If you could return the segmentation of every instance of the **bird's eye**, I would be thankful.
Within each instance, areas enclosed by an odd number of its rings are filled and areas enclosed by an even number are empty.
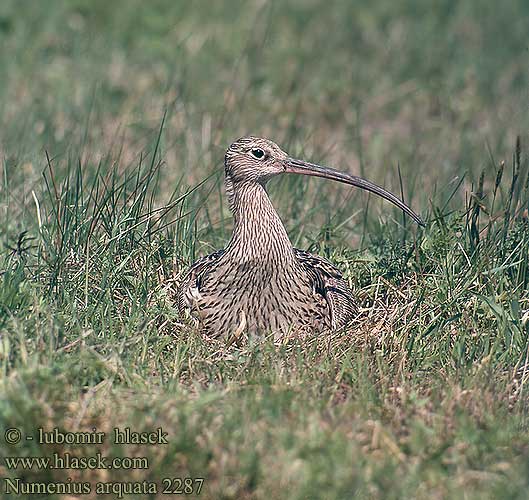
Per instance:
[[[257,159],[263,159],[265,155],[264,151],[261,149],[259,148],[255,148],[251,150],[251,152],[252,156]]]

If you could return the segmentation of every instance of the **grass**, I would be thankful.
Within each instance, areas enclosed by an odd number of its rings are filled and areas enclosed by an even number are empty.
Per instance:
[[[0,161],[3,169],[0,196],[0,298],[1,428],[17,427],[32,435],[37,428],[112,432],[113,427],[168,431],[168,443],[154,446],[113,444],[74,446],[27,441],[11,446],[0,436],[2,457],[50,456],[54,452],[86,456],[147,456],[147,470],[12,470],[0,463],[1,476],[34,482],[81,481],[160,481],[165,477],[204,477],[203,498],[527,498],[529,470],[528,393],[529,361],[529,184],[527,154],[527,2],[508,0],[498,9],[494,1],[437,2],[435,8],[413,0],[339,3],[331,11],[320,2],[168,2],[57,0],[44,3],[8,0],[0,5]],[[361,313],[349,332],[276,346],[266,342],[228,348],[200,337],[176,310],[172,297],[175,279],[198,256],[221,247],[229,238],[231,222],[222,191],[222,153],[232,139],[250,133],[271,137],[292,154],[364,175],[399,193],[429,221],[425,229],[416,228],[389,205],[336,184],[293,178],[273,180],[270,192],[295,245],[329,257],[341,267],[357,294]],[[129,498],[155,498],[138,492]]]

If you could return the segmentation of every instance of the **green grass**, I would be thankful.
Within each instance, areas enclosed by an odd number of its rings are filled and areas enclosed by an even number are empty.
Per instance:
[[[439,2],[433,7],[416,0],[339,2],[330,10],[324,2],[209,2],[52,0],[44,2],[6,0],[0,4],[0,281],[0,445],[3,456],[47,456],[68,451],[78,455],[148,456],[149,470],[10,470],[2,459],[1,476],[31,481],[160,481],[164,477],[204,477],[203,498],[526,498],[529,485],[529,299],[528,54],[529,6],[523,0]],[[195,258],[225,244],[232,224],[222,190],[222,158],[229,141],[250,133],[270,137],[294,155],[363,175],[399,194],[401,172],[403,197],[429,221],[421,230],[386,203],[340,185],[301,178],[274,179],[269,190],[295,245],[329,257],[341,267],[357,294],[361,314],[349,332],[276,346],[265,342],[230,348],[202,339],[178,313],[173,300],[175,280]],[[4,428],[20,427],[24,434],[57,427],[67,431],[97,429],[108,433],[128,426],[139,432],[163,428],[169,435],[168,445],[54,445],[27,441],[9,446],[3,437]]]

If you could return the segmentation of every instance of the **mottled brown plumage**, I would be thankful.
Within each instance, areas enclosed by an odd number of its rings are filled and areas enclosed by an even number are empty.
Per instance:
[[[398,206],[422,225],[421,219],[394,195],[363,179],[331,169],[291,158],[272,141],[251,136],[239,139],[228,148],[225,158],[225,182],[230,208],[234,217],[233,235],[226,247],[200,259],[192,265],[181,283],[178,293],[178,306],[181,312],[188,311],[196,318],[203,332],[209,336],[229,338],[240,335],[243,330],[253,334],[274,334],[275,338],[313,332],[332,331],[346,326],[352,319],[355,309],[355,303],[352,292],[339,270],[324,258],[292,247],[285,229],[265,190],[266,182],[273,176],[285,173],[294,173],[323,177],[363,188],[382,196]]]

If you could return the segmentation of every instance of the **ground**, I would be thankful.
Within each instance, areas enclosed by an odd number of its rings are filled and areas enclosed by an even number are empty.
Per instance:
[[[1,490],[8,499],[6,479],[22,478],[26,484],[89,482],[90,491],[69,498],[99,498],[98,481],[117,499],[125,481],[155,483],[158,493],[132,493],[129,498],[165,498],[163,478],[203,478],[202,498],[527,498],[529,483],[528,380],[529,376],[528,65],[529,3],[519,0],[438,1],[434,6],[417,0],[340,2],[306,1],[205,2],[69,0],[4,0],[0,6],[0,354]],[[285,178],[273,180],[269,191],[295,245],[327,257],[342,269],[358,297],[359,317],[347,332],[277,345],[267,341],[229,347],[203,339],[177,311],[173,298],[175,280],[195,258],[222,247],[230,236],[231,220],[222,187],[222,154],[231,141],[247,133],[271,138],[293,155],[364,176],[399,194],[428,221],[424,230],[389,205],[364,193],[317,179]],[[54,452],[79,457],[147,457],[148,468],[57,468],[15,465],[4,457],[50,457]],[[40,443],[38,430],[51,431],[106,433],[102,444]],[[114,427],[140,433],[167,432],[167,443],[114,443]],[[29,498],[53,498],[51,491],[25,495]]]

